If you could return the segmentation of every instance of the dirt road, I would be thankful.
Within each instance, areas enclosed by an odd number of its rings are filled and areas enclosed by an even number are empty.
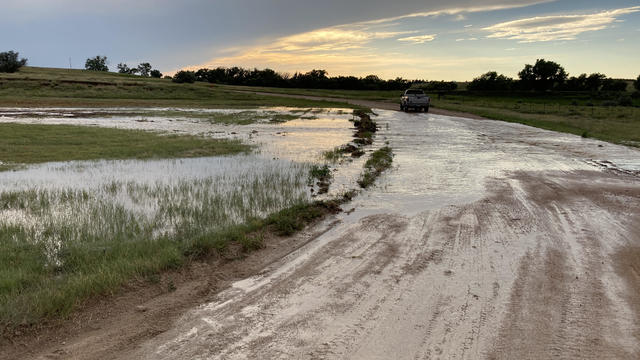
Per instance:
[[[338,224],[310,243],[265,269],[259,276],[243,279],[219,294],[214,301],[194,309],[177,321],[172,329],[139,346],[124,357],[156,359],[302,358],[397,359],[518,359],[563,358],[598,359],[606,358],[637,359],[640,355],[640,183],[635,171],[640,170],[640,151],[513,124],[420,114],[408,114],[379,110],[383,134],[396,153],[395,169],[384,177],[379,186],[356,199],[352,213],[337,216]]]
[[[159,331],[114,350],[104,335],[118,330],[106,328],[66,341],[60,353],[66,358],[197,359],[527,359],[555,358],[580,359],[638,359],[640,350],[640,151],[597,141],[502,122],[449,117],[432,114],[408,114],[378,109],[381,130],[376,141],[388,141],[395,152],[394,169],[385,174],[374,188],[359,195],[342,213],[307,231],[302,246],[263,269],[259,274],[234,283],[208,302],[184,314],[165,331]]]

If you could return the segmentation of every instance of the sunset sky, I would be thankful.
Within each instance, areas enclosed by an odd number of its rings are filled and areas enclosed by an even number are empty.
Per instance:
[[[640,3],[636,0],[595,1],[591,0],[395,0],[136,0],[3,0],[0,15],[0,51],[17,50],[34,66],[67,67],[82,68],[86,58],[100,54],[108,56],[111,70],[121,61],[133,65],[146,61],[168,74],[182,68],[233,66],[268,68],[290,73],[324,68],[332,75],[359,75],[376,74],[383,78],[403,77],[436,80],[468,80],[491,69],[514,77],[525,63],[534,63],[537,57],[557,61],[571,74],[598,72],[617,78],[636,78],[640,72]]]

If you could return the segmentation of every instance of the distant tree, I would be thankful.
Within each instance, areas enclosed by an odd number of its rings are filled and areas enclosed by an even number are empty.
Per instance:
[[[568,76],[563,67],[552,61],[547,61],[543,59],[538,59],[534,65],[527,64],[523,70],[518,74],[520,78],[521,84],[524,89],[528,90],[547,91],[563,85]]]
[[[195,72],[191,71],[187,71],[181,70],[176,73],[173,78],[173,82],[180,83],[193,83],[196,81],[196,77]]]
[[[600,90],[600,89],[603,85],[606,78],[607,78],[606,75],[599,73],[593,73],[587,77],[585,81],[585,90],[591,91],[592,92],[596,92]]]
[[[10,51],[6,52],[0,52],[0,72],[9,73],[13,73],[19,70],[23,66],[27,65],[27,59],[23,58],[19,60],[19,52]]]
[[[155,69],[150,71],[150,76],[154,78],[162,78],[163,74],[158,70]]]
[[[99,56],[99,55],[93,58],[88,58],[85,63],[85,68],[86,70],[95,71],[109,71],[109,69],[107,65],[106,64],[107,60],[107,56]]]
[[[582,91],[586,90],[586,84],[587,74],[583,73],[577,77],[573,76],[567,79],[566,84],[565,82],[564,90],[571,91]]]
[[[624,92],[627,90],[628,84],[626,81],[622,80],[608,79],[604,79],[602,87],[602,91],[613,92]]]
[[[640,74],[637,79],[634,82],[634,86],[637,91],[640,91]]]
[[[150,64],[151,63],[142,63],[138,65],[137,69],[141,76],[145,77],[149,77],[152,67]]]
[[[511,89],[513,83],[513,79],[506,76],[493,71],[484,74],[476,78],[468,85],[467,89],[474,91],[506,91]]]
[[[130,74],[131,69],[129,68],[127,64],[123,63],[119,63],[117,66],[118,72],[122,74]]]

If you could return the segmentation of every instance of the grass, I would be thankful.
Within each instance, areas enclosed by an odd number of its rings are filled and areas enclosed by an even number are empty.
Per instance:
[[[331,107],[354,108],[354,106],[337,101],[320,101],[248,94],[239,93],[223,87],[206,83],[184,84],[177,84],[167,79],[157,79],[114,73],[64,69],[24,67],[19,72],[11,74],[0,73],[0,106],[11,107],[151,107],[155,106],[205,108],[241,108],[263,106],[312,107],[326,108]]]
[[[135,182],[108,182],[98,189],[88,190],[71,188],[55,190],[32,189],[0,192],[0,279],[0,331],[35,323],[43,319],[64,317],[85,300],[93,296],[110,294],[135,277],[148,278],[162,271],[181,266],[196,258],[206,257],[213,253],[234,257],[241,253],[261,247],[265,230],[288,235],[327,212],[325,203],[309,203],[306,187],[308,166],[296,165],[285,171],[274,163],[236,176],[225,174],[208,178],[167,184],[157,183],[153,185]]]
[[[581,136],[586,134],[591,137],[610,142],[634,146],[640,146],[640,109],[632,107],[613,106],[609,107],[599,106],[588,106],[589,100],[579,101],[559,98],[548,98],[522,99],[507,97],[498,98],[494,97],[462,97],[458,96],[434,101],[434,106],[444,109],[471,113],[492,119],[518,123],[550,130],[569,133]]]
[[[403,93],[403,91],[395,90],[348,90],[310,89],[288,88],[262,87],[237,86],[229,85],[221,85],[222,89],[253,92],[261,92],[277,94],[289,94],[313,96],[324,97],[330,97],[340,99],[354,99],[376,101],[393,101],[399,103],[399,99]]]
[[[393,159],[393,153],[391,147],[385,146],[372,153],[364,166],[364,171],[357,183],[363,188],[367,188],[374,184],[375,181],[383,172],[391,167]]]
[[[236,140],[218,140],[186,135],[164,135],[142,131],[66,125],[42,125],[7,123],[0,125],[0,159],[4,164],[29,164],[56,161],[105,159],[121,159],[136,158],[140,159],[157,158],[177,158],[211,156],[247,152],[251,148]]]

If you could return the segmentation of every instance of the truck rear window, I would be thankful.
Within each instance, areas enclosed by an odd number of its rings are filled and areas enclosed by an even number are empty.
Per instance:
[[[424,95],[424,92],[421,90],[407,90],[406,93],[408,95]]]

